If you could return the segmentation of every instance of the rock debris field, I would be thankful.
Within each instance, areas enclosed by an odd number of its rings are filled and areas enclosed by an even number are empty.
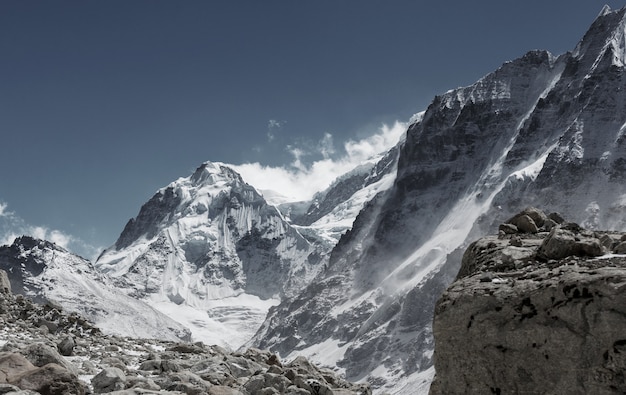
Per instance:
[[[52,303],[39,305],[20,295],[13,295],[6,273],[0,270],[0,394],[24,395],[35,394],[77,394],[106,393],[122,395],[147,394],[267,395],[274,394],[307,395],[367,395],[372,393],[367,384],[356,384],[345,381],[332,371],[318,368],[302,356],[288,362],[281,361],[276,355],[266,351],[251,349],[241,353],[232,353],[218,346],[210,346],[199,343],[179,343],[148,339],[132,339],[105,335],[77,314],[64,312],[62,308]]]

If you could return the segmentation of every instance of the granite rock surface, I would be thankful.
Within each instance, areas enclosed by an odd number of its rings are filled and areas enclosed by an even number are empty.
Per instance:
[[[544,220],[531,232],[510,232],[510,225],[525,216],[532,219],[531,213],[540,211],[531,209],[513,218],[500,228],[500,235],[484,237],[470,245],[464,255],[459,275],[436,304],[434,323],[436,377],[431,387],[430,394],[471,393],[499,394],[514,393],[622,394],[626,392],[626,332],[626,256],[621,254],[625,233],[590,231],[572,223],[554,221],[547,218],[561,219],[557,215],[541,216]]]

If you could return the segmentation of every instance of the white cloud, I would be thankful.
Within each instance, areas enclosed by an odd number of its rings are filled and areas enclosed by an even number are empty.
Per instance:
[[[39,239],[47,240],[56,244],[68,250],[80,255],[93,261],[98,255],[102,249],[101,247],[95,247],[78,238],[57,229],[51,229],[45,226],[27,224],[24,220],[14,213],[6,211],[8,204],[0,201],[0,245],[11,245],[19,236],[30,236]]]
[[[301,159],[305,156],[310,154],[308,153],[301,148],[295,147],[288,145],[287,147],[287,151],[293,155],[294,159],[290,166],[299,171],[306,171],[306,167]]]
[[[313,151],[292,145],[287,148],[294,158],[293,162],[287,166],[275,167],[262,165],[258,162],[232,166],[236,171],[240,173],[245,180],[260,190],[270,190],[279,192],[289,200],[294,201],[311,199],[316,192],[324,190],[339,176],[353,169],[357,166],[387,151],[397,143],[405,132],[407,127],[406,123],[396,121],[394,125],[382,125],[375,134],[360,140],[349,140],[343,144],[344,152],[337,155],[331,134],[326,132]],[[303,158],[318,154],[323,158],[307,163]]]

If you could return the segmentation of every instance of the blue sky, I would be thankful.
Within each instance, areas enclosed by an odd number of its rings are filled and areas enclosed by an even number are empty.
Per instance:
[[[39,1],[3,0],[0,5],[0,134],[3,148],[0,163],[0,242],[22,232],[54,239],[87,256],[113,243],[127,222],[158,188],[192,172],[201,162],[209,160],[238,164],[252,163],[306,173],[320,158],[342,160],[347,149],[393,129],[427,106],[435,94],[472,82],[531,49],[546,49],[557,55],[572,49],[606,2],[578,1],[410,1],[406,0],[228,1],[82,1]],[[615,9],[625,2],[607,1]]]

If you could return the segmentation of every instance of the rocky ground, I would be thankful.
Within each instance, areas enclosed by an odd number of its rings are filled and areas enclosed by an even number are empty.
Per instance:
[[[573,223],[567,223],[557,214],[546,215],[538,209],[528,209],[500,225],[500,235],[482,238],[471,245],[465,253],[458,277],[437,303],[434,322],[436,376],[430,394],[471,393],[505,394],[509,393],[626,394],[626,254],[626,233],[586,230]]]
[[[74,394],[107,393],[122,395],[143,394],[267,395],[274,394],[309,395],[364,395],[372,393],[367,384],[353,384],[341,379],[333,372],[315,367],[302,356],[286,363],[270,352],[250,349],[243,353],[231,353],[217,346],[106,336],[79,315],[65,313],[60,306],[49,303],[45,305],[36,304],[21,296],[12,294],[6,273],[0,270],[0,383],[0,394],[26,395],[33,394]]]

